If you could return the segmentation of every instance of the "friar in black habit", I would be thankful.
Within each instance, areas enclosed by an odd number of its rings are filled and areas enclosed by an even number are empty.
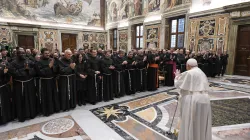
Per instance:
[[[101,91],[103,96],[103,100],[106,101],[113,100],[114,93],[113,90],[113,83],[117,83],[117,82],[112,80],[112,74],[115,68],[114,65],[113,60],[111,58],[111,52],[109,51],[105,51],[104,54],[104,58],[103,58],[101,63],[102,73],[102,82],[101,87],[102,87]]]
[[[186,64],[185,55],[183,49],[180,49],[179,55],[178,53],[177,56],[177,64],[178,68],[177,69],[179,68],[181,72],[184,72],[186,69]]]
[[[131,50],[128,54],[127,59],[126,59],[128,63],[127,63],[124,75],[125,91],[127,95],[135,94],[136,90],[136,70],[135,72],[136,68],[136,63],[134,57],[134,55],[132,51]]]
[[[225,76],[224,75],[226,71],[226,68],[228,64],[228,60],[229,54],[228,56],[227,51],[224,51],[223,55],[221,57],[221,61],[222,67],[221,76]]]
[[[63,56],[59,62],[59,72],[60,76],[58,80],[59,91],[60,103],[61,110],[65,111],[76,107],[76,83],[75,68],[76,64],[71,60],[72,52],[69,50],[65,50],[64,56]]]
[[[95,49],[91,49],[90,53],[92,54],[89,57],[87,64],[87,71],[88,77],[87,77],[88,95],[88,102],[89,102],[94,105],[95,104],[99,101],[103,100],[102,99],[102,96],[100,90],[101,72],[101,61],[97,56],[97,50]]]
[[[16,106],[17,116],[18,120],[22,122],[26,120],[28,118],[33,118],[37,115],[36,104],[36,97],[34,79],[35,74],[36,74],[34,66],[34,63],[29,60],[29,59],[25,57],[25,52],[23,48],[18,48],[17,53],[17,59],[12,62],[11,63],[9,67],[9,71],[12,76],[13,80],[13,85],[14,103]]]
[[[126,67],[127,63],[127,62],[124,56],[125,54],[126,53],[122,50],[119,50],[119,52],[117,56],[113,59],[114,63],[115,71],[114,69],[113,77],[113,81],[115,81],[113,85],[114,85],[113,87],[114,89],[115,97],[121,97],[125,95],[125,91],[124,76],[124,71]]]
[[[42,56],[41,57],[40,61],[37,62],[37,73],[39,77],[38,88],[38,95],[39,99],[38,101],[41,106],[41,110],[43,115],[48,116],[54,113],[54,112],[58,112],[60,109],[59,98],[57,90],[55,75],[56,75],[56,67],[54,67],[54,59],[50,59],[49,55],[51,54],[47,48],[42,48],[41,51]]]
[[[147,75],[146,73],[147,69],[146,71],[147,65],[147,56],[145,55],[144,54],[143,50],[139,50],[138,53],[138,54],[135,59],[136,69],[137,67],[136,74],[136,90],[142,92],[142,91],[146,91],[147,89]]]
[[[11,121],[12,117],[11,106],[11,91],[9,83],[10,79],[10,74],[8,73],[8,69],[6,65],[7,65],[5,61],[3,61],[1,53],[0,54],[0,125],[3,124],[7,123],[7,122]]]

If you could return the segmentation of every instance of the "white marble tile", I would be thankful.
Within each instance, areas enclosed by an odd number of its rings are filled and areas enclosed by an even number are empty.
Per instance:
[[[172,87],[162,87],[157,90],[153,92],[146,91],[146,92],[137,93],[134,95],[125,96],[120,98],[114,98],[116,99],[108,102],[100,102],[95,105],[88,104],[84,106],[78,106],[73,110],[72,110],[65,112],[56,113],[48,117],[42,116],[38,116],[35,118],[30,120],[26,120],[25,122],[12,121],[7,124],[3,125],[0,126],[0,133],[15,129],[21,128],[27,126],[43,122],[48,121],[70,115],[75,119],[75,118],[79,119],[79,116],[81,116],[85,119],[80,119],[80,121],[79,121],[82,125],[78,124],[81,128],[83,125],[83,130],[89,135],[91,139],[98,140],[97,138],[105,138],[100,135],[95,133],[100,132],[104,132],[106,133],[102,133],[109,139],[101,139],[104,140],[115,140],[117,139],[113,139],[116,138],[118,139],[116,140],[123,139],[105,124],[91,113],[89,110],[100,107],[120,102],[129,100],[134,99],[145,96],[170,89],[174,88]],[[101,128],[94,127],[98,125],[98,124],[103,127]],[[115,135],[113,136],[117,136],[113,138],[109,136],[111,136]],[[112,133],[113,135],[109,135]],[[81,113],[78,112],[80,111]],[[87,124],[89,125],[84,125]],[[111,131],[110,133],[108,132]]]
[[[108,126],[104,123],[91,112],[87,110],[75,110],[71,115],[78,124],[84,131],[92,140],[124,140],[123,138]]]

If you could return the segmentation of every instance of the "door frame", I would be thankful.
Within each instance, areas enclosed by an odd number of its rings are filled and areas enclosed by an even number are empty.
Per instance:
[[[18,45],[18,36],[21,35],[33,36],[34,38],[34,47],[35,49],[39,49],[39,45],[38,32],[36,31],[17,31],[13,30],[13,45],[17,47]]]
[[[237,26],[237,31],[236,42],[234,56],[234,62],[233,73],[235,76],[235,64],[236,58],[238,54],[237,53],[238,44],[239,40],[239,32],[240,26],[249,26],[250,28],[250,24],[240,24],[238,25]],[[249,21],[249,23],[250,23],[250,22]],[[250,56],[250,55],[249,54],[249,56]],[[249,65],[249,67],[250,67],[250,66]],[[249,71],[248,70],[248,72],[249,72]]]
[[[80,33],[81,34],[83,33],[79,31],[73,31],[63,30],[59,30],[58,38],[61,40],[58,42],[60,47],[59,46],[59,51],[62,52],[62,34],[72,34],[76,35],[76,49],[78,50],[80,48],[81,44],[80,45],[81,41],[79,40],[83,40],[79,37],[81,37]]]
[[[235,64],[236,54],[237,44],[238,36],[238,32],[239,26],[244,25],[250,25],[250,18],[246,18],[246,17],[243,19],[232,19],[230,20],[229,29],[228,50],[227,50],[229,55],[228,62],[227,70],[227,74],[233,75],[234,73]]]
[[[61,39],[60,44],[61,42],[60,47],[61,45],[60,49],[61,53],[63,48],[61,47],[63,47],[62,44],[62,34],[69,34],[76,35],[76,48],[74,48],[78,50],[79,48],[79,37],[78,39],[79,35],[79,34],[75,32],[60,32],[60,41]],[[73,52],[72,51],[72,53],[73,53]]]

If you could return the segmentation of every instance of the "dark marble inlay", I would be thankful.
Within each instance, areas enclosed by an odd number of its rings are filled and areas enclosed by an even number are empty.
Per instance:
[[[241,84],[250,85],[250,80],[246,79],[239,79],[235,78],[233,79],[229,78],[231,79],[228,78],[226,79],[224,79],[230,81],[232,83]]]
[[[33,135],[35,136],[31,139],[28,140],[42,140],[44,139],[37,137],[39,136]]]
[[[223,100],[219,100],[211,101],[212,111],[212,123],[213,127],[217,126],[221,126],[239,124],[246,123],[250,123],[250,99],[248,98],[244,98],[242,99],[235,99]]]

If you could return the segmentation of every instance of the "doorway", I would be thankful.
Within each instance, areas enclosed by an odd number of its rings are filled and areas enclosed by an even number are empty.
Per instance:
[[[250,57],[250,25],[241,25],[243,26],[239,26],[238,31],[237,41],[236,52],[235,62],[234,73],[235,75],[250,76],[250,63],[249,65]]]
[[[26,49],[31,49],[35,48],[34,43],[34,36],[30,35],[18,35],[18,46],[23,48]]]
[[[75,51],[73,50],[77,48],[76,45],[76,39],[77,35],[75,34],[64,34],[64,33],[60,36],[62,36],[62,51],[66,51],[64,50],[69,49],[73,52],[72,53]]]

